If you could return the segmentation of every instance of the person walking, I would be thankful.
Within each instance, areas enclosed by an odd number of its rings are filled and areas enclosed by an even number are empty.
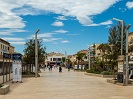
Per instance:
[[[59,72],[62,72],[62,68],[63,67],[59,66]]]
[[[52,71],[52,67],[53,67],[51,63],[50,68],[51,72]]]
[[[71,66],[69,64],[68,67],[68,71],[70,71]]]

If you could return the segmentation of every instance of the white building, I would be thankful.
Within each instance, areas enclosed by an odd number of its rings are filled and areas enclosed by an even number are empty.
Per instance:
[[[45,61],[46,65],[49,65],[47,64],[52,65],[61,65],[62,61],[62,57],[65,57],[65,55],[61,53],[58,53],[52,52],[47,54],[47,59]]]

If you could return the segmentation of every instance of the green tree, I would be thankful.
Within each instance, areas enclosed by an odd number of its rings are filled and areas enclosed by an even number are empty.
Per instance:
[[[30,40],[29,42],[26,42],[24,50],[24,53],[23,62],[28,65],[29,63],[31,67],[31,64],[35,64],[35,44],[34,40]],[[42,42],[42,40],[39,40],[38,43],[38,62],[39,64],[44,63],[46,51],[46,47],[43,47]]]
[[[110,59],[110,63],[112,67],[112,68],[114,72],[114,67],[116,66],[117,68],[117,61],[116,61],[119,55],[121,55],[121,36],[122,23],[121,22],[118,22],[116,26],[113,26],[113,27],[109,29],[109,34],[110,34],[108,38],[108,41],[109,45],[113,45],[112,48],[111,53],[109,57]],[[122,44],[123,48],[122,51],[123,53],[122,54],[125,55],[125,52],[126,48],[125,50],[126,46],[126,26],[124,22],[123,23],[124,23],[123,30],[123,44],[122,42],[123,46]]]
[[[108,38],[108,41],[109,45],[113,45],[112,51],[113,53],[113,58],[116,59],[118,58],[118,55],[121,55],[121,29],[122,25],[121,22],[118,22],[117,25],[109,29],[109,34],[110,34]],[[125,55],[125,47],[126,49],[125,45],[126,47],[125,41],[126,43],[126,27],[124,22],[123,35],[123,45],[122,45],[123,47],[122,51],[123,49],[123,55]]]
[[[128,48],[129,53],[131,53],[132,55],[133,51],[133,38],[131,38],[129,42],[129,50]]]
[[[65,66],[66,57],[62,57],[63,66],[64,64]]]

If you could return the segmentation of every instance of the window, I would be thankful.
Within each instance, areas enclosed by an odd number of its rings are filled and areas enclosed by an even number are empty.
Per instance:
[[[53,58],[53,61],[56,61],[57,58]]]
[[[61,61],[61,58],[58,58],[58,61]]]

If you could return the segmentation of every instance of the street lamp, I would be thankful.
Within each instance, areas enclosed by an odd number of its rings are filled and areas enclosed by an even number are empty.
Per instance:
[[[37,79],[38,66],[38,46],[37,33],[38,33],[40,29],[38,29],[35,34],[35,68],[36,66],[35,71],[35,76]]]
[[[46,57],[46,47],[44,47],[45,54],[44,55],[44,69],[45,71],[45,67],[46,63],[45,65]]]
[[[112,19],[118,21],[122,23],[121,34],[121,56],[123,53],[123,31],[124,25],[123,20],[117,19],[118,18],[114,18]]]
[[[66,59],[67,55],[66,54],[67,54],[65,50],[65,68],[67,67],[66,64]]]
[[[88,52],[88,59],[89,65],[88,63],[88,68],[90,71],[90,47],[89,45]]]
[[[126,62],[125,75],[125,85],[129,84],[128,83],[128,37],[129,31],[128,31],[131,25],[130,23],[126,28]]]

